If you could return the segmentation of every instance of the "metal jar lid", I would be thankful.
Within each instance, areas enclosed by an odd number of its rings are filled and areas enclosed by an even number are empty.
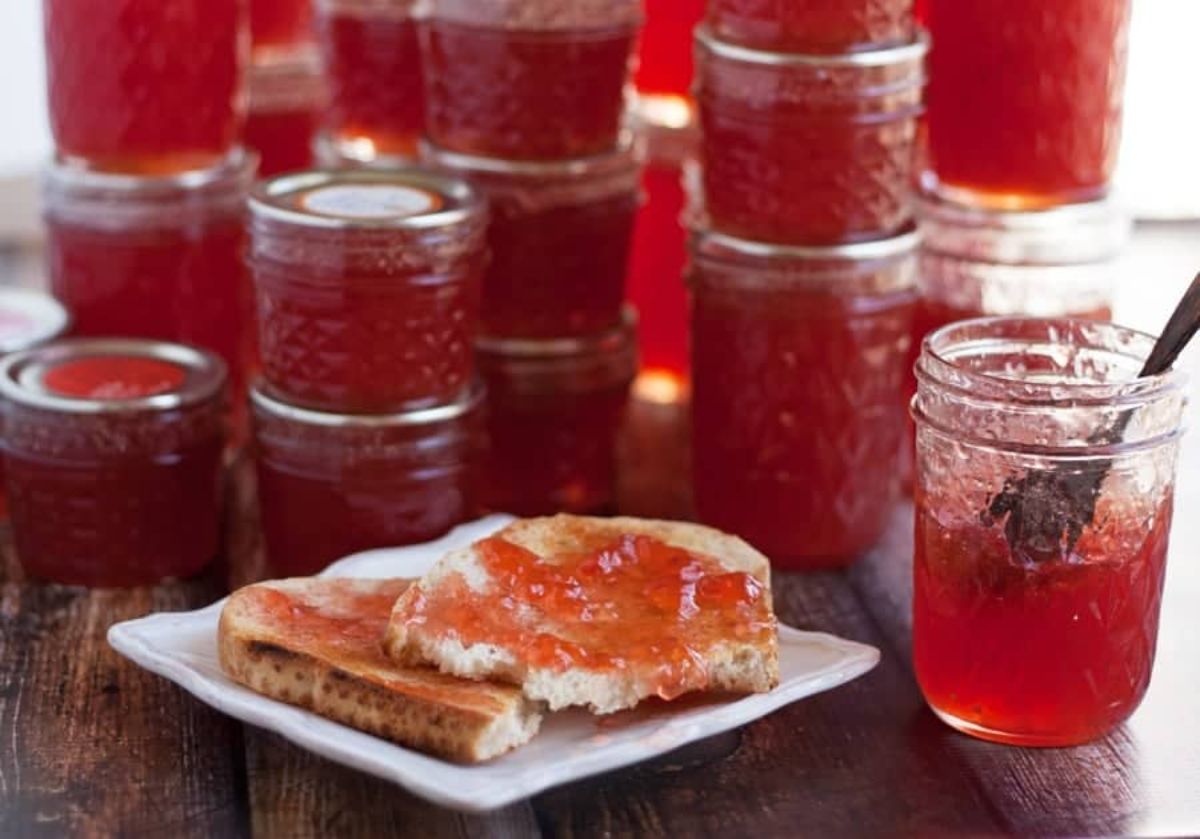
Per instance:
[[[788,67],[836,68],[841,67],[875,67],[909,64],[919,68],[929,50],[930,38],[925,30],[918,30],[917,35],[908,43],[887,46],[882,48],[838,53],[806,53],[755,49],[719,39],[706,24],[695,29],[695,41],[700,50],[721,57],[744,63]]]
[[[226,364],[214,354],[188,346],[153,340],[117,338],[93,338],[89,339],[68,339],[14,354],[0,362],[0,396],[15,405],[68,414],[128,414],[165,412],[207,402],[221,395],[227,378]],[[179,373],[179,379],[170,381],[150,395],[101,397],[73,395],[53,387],[52,374],[75,361],[130,360],[160,362]]]
[[[22,351],[58,338],[68,329],[70,318],[64,306],[48,294],[24,289],[1,289],[0,294],[0,355]]]
[[[321,411],[293,405],[272,392],[265,382],[259,381],[250,390],[251,405],[259,415],[309,427],[352,430],[377,430],[403,426],[414,427],[452,421],[475,412],[484,401],[484,389],[481,383],[472,383],[454,402],[441,406],[384,414],[352,414]]]

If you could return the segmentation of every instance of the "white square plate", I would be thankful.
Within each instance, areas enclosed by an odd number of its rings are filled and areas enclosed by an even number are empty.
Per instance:
[[[301,746],[327,758],[393,782],[437,804],[467,811],[483,811],[498,808],[558,785],[658,756],[700,739],[742,726],[794,701],[841,685],[873,669],[880,656],[875,648],[830,636],[779,626],[781,684],[770,693],[701,703],[664,704],[646,713],[640,709],[604,719],[579,710],[550,714],[533,742],[483,765],[460,766],[417,753],[250,691],[227,678],[219,666],[215,636],[223,600],[204,609],[186,613],[160,613],[112,626],[107,636],[112,647],[141,666],[172,681],[212,707],[252,725],[272,730]],[[424,545],[366,552],[335,563],[321,576],[369,578],[419,578],[444,552],[465,546],[498,530],[512,519],[494,516],[459,527],[442,539]]]

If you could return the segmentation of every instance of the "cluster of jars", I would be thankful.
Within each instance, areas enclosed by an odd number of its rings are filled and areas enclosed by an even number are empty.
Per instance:
[[[899,460],[905,428],[903,388],[915,303],[917,237],[913,224],[913,170],[925,81],[926,36],[916,27],[912,0],[849,0],[839,3],[774,3],[710,0],[706,22],[696,31],[696,95],[701,133],[699,166],[689,173],[691,241],[688,280],[691,289],[693,459],[696,511],[702,520],[745,537],[784,570],[846,565],[879,539],[899,488]]]

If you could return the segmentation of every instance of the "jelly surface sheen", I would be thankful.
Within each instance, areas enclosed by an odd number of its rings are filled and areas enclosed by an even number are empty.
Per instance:
[[[465,644],[488,643],[506,647],[528,666],[563,671],[574,668],[603,672],[634,670],[647,675],[657,696],[667,700],[708,687],[709,677],[703,656],[721,643],[766,643],[776,629],[765,586],[751,574],[727,571],[716,559],[675,547],[651,536],[625,534],[546,559],[497,535],[475,544],[475,554],[495,583],[493,590],[477,593],[459,575],[437,590],[414,599],[404,620],[438,634],[454,635]]]
[[[72,397],[106,400],[123,400],[150,397],[178,389],[185,382],[186,372],[179,366],[166,361],[128,356],[102,356],[76,359],[59,364],[46,372],[43,378],[43,385],[54,394]]]

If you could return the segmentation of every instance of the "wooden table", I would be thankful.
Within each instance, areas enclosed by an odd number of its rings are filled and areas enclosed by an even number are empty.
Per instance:
[[[22,583],[5,531],[0,537],[0,836],[122,835],[127,836],[347,836],[728,835],[732,836],[998,834],[1200,834],[1200,471],[1200,439],[1192,437],[1185,449],[1157,664],[1148,697],[1131,722],[1100,743],[1069,750],[1025,750],[986,744],[956,734],[938,722],[922,703],[909,663],[911,507],[898,507],[885,541],[850,572],[778,576],[777,608],[783,621],[873,644],[884,652],[878,669],[848,686],[789,707],[735,733],[718,736],[651,763],[560,788],[488,816],[467,816],[433,807],[388,784],[318,759],[274,736],[232,721],[116,656],[103,640],[110,623],[152,611],[196,608],[217,598],[219,585],[204,581],[129,592],[94,592]],[[687,512],[679,412],[641,405],[624,446],[623,506],[632,513],[678,515]],[[1118,310],[1121,320],[1155,329],[1200,262],[1200,237],[1191,229],[1156,228],[1139,233]],[[236,575],[253,577],[257,547],[245,484],[236,480],[229,557]],[[1200,346],[1187,360],[1195,381],[1200,378]]]

